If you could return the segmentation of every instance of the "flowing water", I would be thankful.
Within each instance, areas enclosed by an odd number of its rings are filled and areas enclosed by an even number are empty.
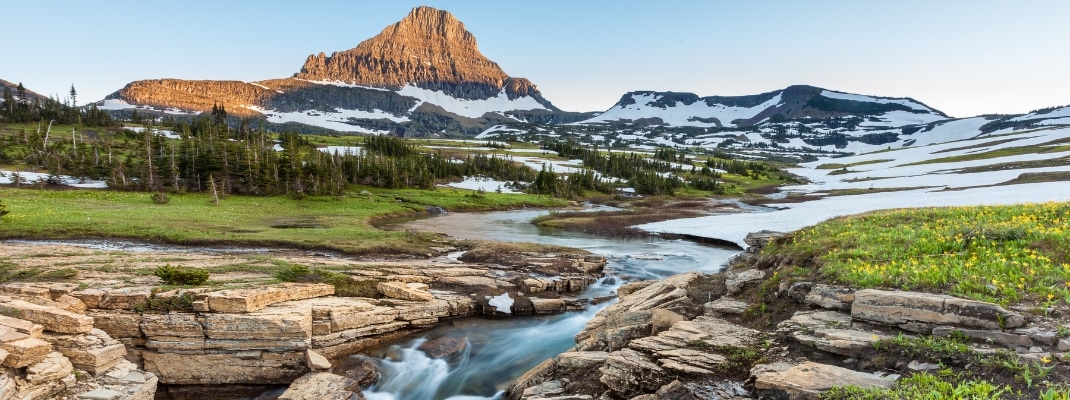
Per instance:
[[[603,303],[582,311],[542,317],[521,317],[499,320],[476,318],[456,320],[409,338],[394,342],[352,357],[372,357],[381,372],[380,382],[364,392],[369,400],[455,400],[498,399],[508,384],[537,364],[566,350],[576,343],[573,338],[596,313],[609,304]],[[586,234],[536,227],[530,220],[545,213],[545,209],[486,213],[455,213],[390,221],[379,228],[390,230],[410,229],[445,233],[456,238],[539,243],[581,248],[608,257],[606,276],[584,293],[584,297],[598,297],[613,293],[623,281],[657,279],[688,271],[717,272],[738,249],[703,245],[681,240],[662,240],[658,239],[626,240],[598,238]],[[464,352],[449,362],[430,358],[417,348],[425,341],[443,336],[466,339],[469,345]]]

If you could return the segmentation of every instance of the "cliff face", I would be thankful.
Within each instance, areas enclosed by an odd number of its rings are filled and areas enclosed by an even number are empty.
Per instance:
[[[537,88],[528,80],[510,78],[498,65],[481,54],[474,37],[461,22],[448,12],[427,7],[416,7],[401,21],[385,28],[380,34],[361,43],[357,47],[327,56],[323,53],[309,56],[296,78],[317,81],[335,81],[364,86],[398,88],[410,84],[427,89],[442,91],[454,97],[468,99],[485,99],[496,95],[504,88],[511,97],[537,94]]]

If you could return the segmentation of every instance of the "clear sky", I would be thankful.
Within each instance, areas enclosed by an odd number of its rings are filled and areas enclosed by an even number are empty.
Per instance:
[[[347,50],[404,17],[413,6],[426,5],[450,11],[476,36],[481,51],[512,76],[529,78],[556,106],[569,111],[601,111],[609,108],[626,92],[637,90],[686,91],[704,96],[757,94],[801,83],[852,93],[914,98],[958,118],[988,113],[1024,113],[1034,109],[1070,103],[1070,1],[902,0],[893,1],[857,0],[834,1],[594,0],[491,1],[474,0],[286,1],[189,0],[179,1],[98,1],[0,0],[0,79],[23,83],[32,90],[65,98],[72,83],[78,91],[80,103],[99,100],[133,80],[158,78],[254,80],[287,77],[298,71],[308,54]]]

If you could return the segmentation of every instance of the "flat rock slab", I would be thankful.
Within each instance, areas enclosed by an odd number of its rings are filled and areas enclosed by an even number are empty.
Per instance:
[[[556,358],[557,366],[561,368],[570,369],[584,369],[603,365],[609,356],[609,352],[597,351],[572,351],[559,354]]]
[[[854,289],[845,287],[821,284],[814,284],[804,298],[803,302],[810,305],[827,309],[840,310],[846,311],[851,309],[851,305],[854,300]]]
[[[742,301],[736,300],[726,297],[721,298],[704,304],[704,314],[708,316],[714,316],[728,314],[736,315],[744,313],[748,307],[747,303]]]
[[[820,395],[835,386],[853,385],[863,388],[889,388],[894,384],[895,380],[867,373],[859,372],[840,367],[812,362],[805,362],[782,371],[778,371],[759,373],[755,378],[755,390],[760,397],[767,396],[771,398],[801,400],[818,399]]]
[[[43,326],[24,320],[16,318],[0,315],[0,327],[5,327],[10,328],[15,331],[33,337],[40,337],[43,330]]]
[[[121,394],[120,392],[114,390],[103,388],[98,388],[91,391],[85,393],[79,394],[75,397],[82,400],[111,400],[119,398]]]
[[[851,314],[853,319],[894,326],[910,331],[929,334],[935,326],[944,325],[981,329],[1006,329],[1020,327],[1026,322],[1022,315],[1007,310],[993,303],[970,300],[950,296],[919,292],[889,291],[867,289],[856,292],[851,307]]]
[[[4,307],[17,315],[19,319],[31,322],[42,326],[43,330],[64,333],[87,333],[93,329],[93,318],[55,307],[39,305],[5,296],[0,296],[0,306]]]
[[[2,366],[13,368],[21,368],[44,361],[48,355],[52,352],[52,345],[48,342],[37,338],[25,337],[25,338],[0,344],[0,348],[8,353],[6,357],[2,362]]]
[[[422,290],[418,287],[413,287],[409,284],[404,282],[379,282],[376,289],[385,296],[396,299],[415,301],[432,301],[434,298],[432,294],[426,290]]]
[[[314,372],[302,376],[293,382],[285,392],[277,398],[280,400],[364,400],[357,381],[333,374],[320,372]]]
[[[256,351],[220,354],[181,354],[146,351],[143,354],[144,369],[158,376],[160,383],[182,385],[234,384],[288,384],[308,371],[303,351],[276,353],[265,351]]]
[[[227,290],[209,293],[206,299],[210,311],[217,313],[248,313],[263,309],[273,304],[287,301],[300,300],[332,295],[334,294],[334,286],[327,284],[301,284],[289,283],[270,286],[246,289]]]

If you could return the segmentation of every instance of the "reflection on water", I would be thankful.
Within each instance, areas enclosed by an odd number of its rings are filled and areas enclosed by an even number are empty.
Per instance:
[[[427,331],[417,339],[409,338],[371,350],[365,354],[375,358],[381,374],[380,382],[364,392],[368,400],[468,400],[500,398],[504,389],[519,376],[541,362],[566,350],[575,344],[574,337],[596,313],[610,304],[602,303],[583,311],[544,317],[522,317],[498,320],[472,318],[457,320]],[[489,213],[454,213],[389,221],[380,229],[393,230],[411,229],[444,233],[457,238],[539,243],[581,248],[608,258],[606,276],[590,287],[582,296],[593,298],[613,294],[624,281],[657,279],[688,271],[718,272],[738,249],[703,245],[681,240],[642,239],[630,240],[597,238],[581,233],[538,227],[529,222],[547,210],[521,210]],[[466,352],[451,362],[430,358],[417,348],[424,342],[442,336],[466,338],[470,345]]]

